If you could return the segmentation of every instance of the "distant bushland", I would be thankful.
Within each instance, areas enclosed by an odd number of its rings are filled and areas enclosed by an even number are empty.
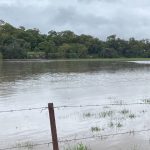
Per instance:
[[[1,53],[0,54],[0,59],[1,61],[3,57]]]
[[[25,27],[21,26],[17,28],[7,23],[4,24],[0,26],[0,59],[4,58],[5,59],[40,59],[38,58],[47,59],[57,59],[62,58],[60,59],[68,58],[66,59],[75,58],[75,59],[82,58],[150,58],[150,40],[146,39],[140,40],[136,40],[135,38],[131,38],[127,40],[119,38],[115,35],[109,35],[105,41],[85,34],[78,35],[73,32],[68,30],[66,31],[57,32],[52,30],[47,33],[49,34],[41,34],[39,30],[35,28],[33,29],[25,29]]]

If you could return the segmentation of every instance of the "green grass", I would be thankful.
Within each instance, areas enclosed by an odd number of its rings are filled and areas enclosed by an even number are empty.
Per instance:
[[[23,149],[32,150],[34,148],[33,145],[33,143],[31,142],[25,142],[23,143],[18,143],[17,142],[16,147],[20,149],[23,147],[25,148]]]
[[[142,101],[146,104],[150,104],[150,99],[145,99]]]
[[[121,128],[123,126],[119,121],[116,125],[117,128]]]
[[[125,115],[129,113],[129,110],[125,109],[124,109],[119,112],[124,115]]]
[[[83,114],[83,118],[90,118],[94,117],[94,118],[98,117],[101,118],[112,117],[114,113],[114,111],[110,110],[106,111],[105,111],[98,113],[94,113],[96,114],[88,112],[84,113]]]
[[[150,61],[150,58],[85,58],[79,59],[81,58],[76,59],[75,57],[75,59],[71,58],[69,59],[55,59],[53,60],[62,61]]]
[[[71,147],[63,149],[66,150],[90,150],[87,146],[82,143],[80,143],[78,144],[71,148]]]
[[[134,119],[136,117],[135,114],[131,114],[133,113],[129,114],[129,118],[132,119]]]
[[[126,103],[122,100],[117,100],[113,102],[115,103],[114,104],[120,105],[124,105]]]
[[[91,118],[90,117],[94,116],[94,114],[89,112],[85,113],[84,112],[83,117]]]
[[[111,122],[107,125],[111,128],[115,127],[114,126],[114,123],[112,122]]]
[[[140,150],[140,148],[136,145],[134,145],[132,149],[131,147],[131,150]]]
[[[118,62],[116,61],[120,62],[135,61],[150,61],[150,58],[85,58],[79,59],[81,58],[75,59],[77,58],[73,59],[73,58],[68,59],[70,58],[66,59],[68,58],[64,59],[62,59],[58,58],[60,59],[54,58],[56,59],[50,59],[48,60],[61,62],[72,61],[94,61],[109,62]],[[43,54],[34,54],[31,52],[28,53],[28,58],[26,59],[22,59],[22,61],[28,60],[28,59],[32,60],[41,59],[45,59],[43,57],[39,58],[39,55],[45,55]],[[11,60],[9,59],[3,59],[7,61],[7,60]],[[10,59],[13,60],[18,60],[16,59]]]
[[[114,113],[114,111],[110,110],[106,111],[105,111],[98,113],[93,114],[95,113],[86,112],[88,113],[83,113],[83,118],[91,118],[92,117],[97,118],[97,117],[101,118],[112,117]]]
[[[105,130],[98,127],[91,127],[91,131],[94,132],[98,132],[102,130]]]
[[[106,111],[99,113],[99,117],[101,118],[110,117],[115,113],[111,110],[107,111]]]
[[[143,114],[147,112],[146,110],[142,110],[141,113],[143,113]]]

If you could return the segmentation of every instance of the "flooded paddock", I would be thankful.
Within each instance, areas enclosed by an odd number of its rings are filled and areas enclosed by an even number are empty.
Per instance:
[[[149,150],[150,138],[150,134],[149,130],[150,118],[150,62],[140,62],[104,61],[90,61],[85,61],[8,61],[0,62],[0,111],[29,108],[46,107],[49,102],[53,102],[55,106],[82,106],[84,107],[59,108],[55,109],[58,134],[59,140],[72,139],[82,139],[78,141],[77,140],[60,144],[61,149],[81,142],[87,145],[90,149],[97,150],[101,149],[106,150]],[[19,147],[26,144],[26,147],[21,149],[42,149],[47,150],[51,149],[51,145],[43,145],[35,147],[32,147],[33,144],[43,143],[47,143],[51,141],[51,135],[50,131],[48,111],[44,109],[42,110],[37,110],[16,112],[4,113],[0,113],[0,148],[15,147]],[[86,105],[102,105],[95,107]],[[120,134],[120,133],[130,132],[127,134]],[[144,132],[135,132],[142,130]]]

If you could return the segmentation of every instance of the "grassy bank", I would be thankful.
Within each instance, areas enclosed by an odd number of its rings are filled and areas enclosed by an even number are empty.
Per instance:
[[[2,57],[3,59],[1,52],[0,54],[0,60],[2,60]]]
[[[81,59],[51,59],[49,60],[63,61],[150,61],[150,58],[85,58]]]
[[[150,58],[84,58],[80,59],[3,59],[6,61],[111,61],[109,62],[114,61],[150,61]],[[0,54],[0,59],[2,59],[1,55]]]

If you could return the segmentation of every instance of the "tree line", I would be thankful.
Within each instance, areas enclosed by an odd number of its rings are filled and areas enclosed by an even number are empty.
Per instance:
[[[115,35],[109,35],[105,41],[91,36],[82,34],[83,35],[77,35],[73,32],[68,30],[67,31],[57,32],[52,30],[47,33],[49,34],[41,34],[39,30],[35,28],[33,29],[25,29],[25,27],[21,26],[17,28],[7,23],[4,24],[0,26],[0,60],[3,56],[4,59],[14,59],[41,58],[45,59],[68,58],[118,58],[122,57],[133,58],[139,57],[146,58],[150,58],[150,40],[146,39],[140,40],[136,40],[135,38],[131,38],[127,40],[119,38]]]

